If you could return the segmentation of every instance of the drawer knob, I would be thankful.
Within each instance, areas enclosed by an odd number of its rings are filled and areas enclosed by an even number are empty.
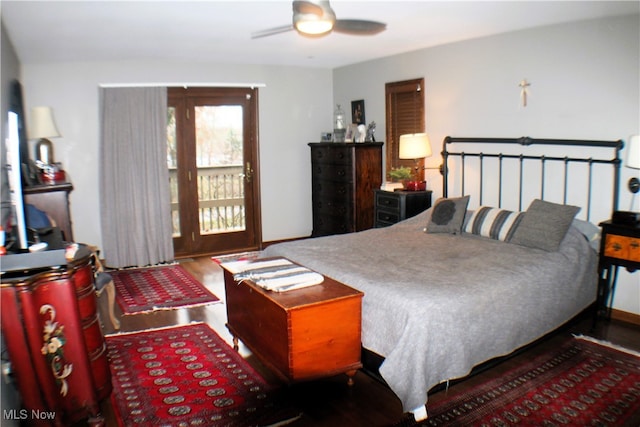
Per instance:
[[[619,243],[615,242],[617,243],[613,243],[612,247],[614,251],[619,251],[623,248],[622,247]]]
[[[631,248],[636,249],[639,247],[640,247],[640,245],[637,240],[636,242],[635,240],[631,242],[630,245]]]

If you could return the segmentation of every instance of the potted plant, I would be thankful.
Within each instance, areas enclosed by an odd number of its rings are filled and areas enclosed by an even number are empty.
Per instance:
[[[391,180],[398,182],[403,182],[411,179],[412,173],[411,168],[407,167],[400,167],[396,168],[392,168],[388,173]]]
[[[397,168],[392,168],[388,174],[390,178],[394,181],[398,182],[402,182],[405,190],[410,191],[417,191],[426,189],[426,182],[423,181],[421,182],[413,179],[412,169],[409,167],[399,167]]]

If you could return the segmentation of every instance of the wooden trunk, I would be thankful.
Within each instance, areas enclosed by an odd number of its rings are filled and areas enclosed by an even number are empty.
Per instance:
[[[351,376],[362,366],[360,361],[361,345],[361,307],[362,293],[327,277],[322,284],[280,293],[267,291],[248,281],[235,282],[231,273],[225,270],[225,281],[228,322],[227,326],[236,339],[240,339],[260,360],[284,380],[292,382],[346,373]]]

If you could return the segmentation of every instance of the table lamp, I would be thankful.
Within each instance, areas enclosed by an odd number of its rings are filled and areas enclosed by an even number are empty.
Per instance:
[[[31,118],[29,135],[31,139],[39,139],[35,147],[35,160],[47,165],[54,163],[53,143],[47,138],[61,137],[54,120],[52,107],[39,106],[31,109]]]
[[[418,176],[419,164],[420,159],[423,159],[432,155],[432,151],[430,141],[428,135],[425,133],[417,133],[413,134],[405,134],[400,136],[399,141],[399,159],[414,159],[414,181],[407,183],[406,189],[410,191],[425,190],[426,188],[426,182],[420,181]]]

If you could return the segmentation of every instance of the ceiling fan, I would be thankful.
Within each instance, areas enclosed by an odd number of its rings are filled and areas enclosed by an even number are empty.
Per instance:
[[[336,19],[336,15],[330,5],[328,0],[295,0],[292,5],[293,13],[292,24],[268,29],[252,33],[251,37],[255,39],[295,30],[304,36],[317,37],[325,35],[332,31],[353,35],[373,35],[386,30],[386,24],[374,21],[353,19]]]

